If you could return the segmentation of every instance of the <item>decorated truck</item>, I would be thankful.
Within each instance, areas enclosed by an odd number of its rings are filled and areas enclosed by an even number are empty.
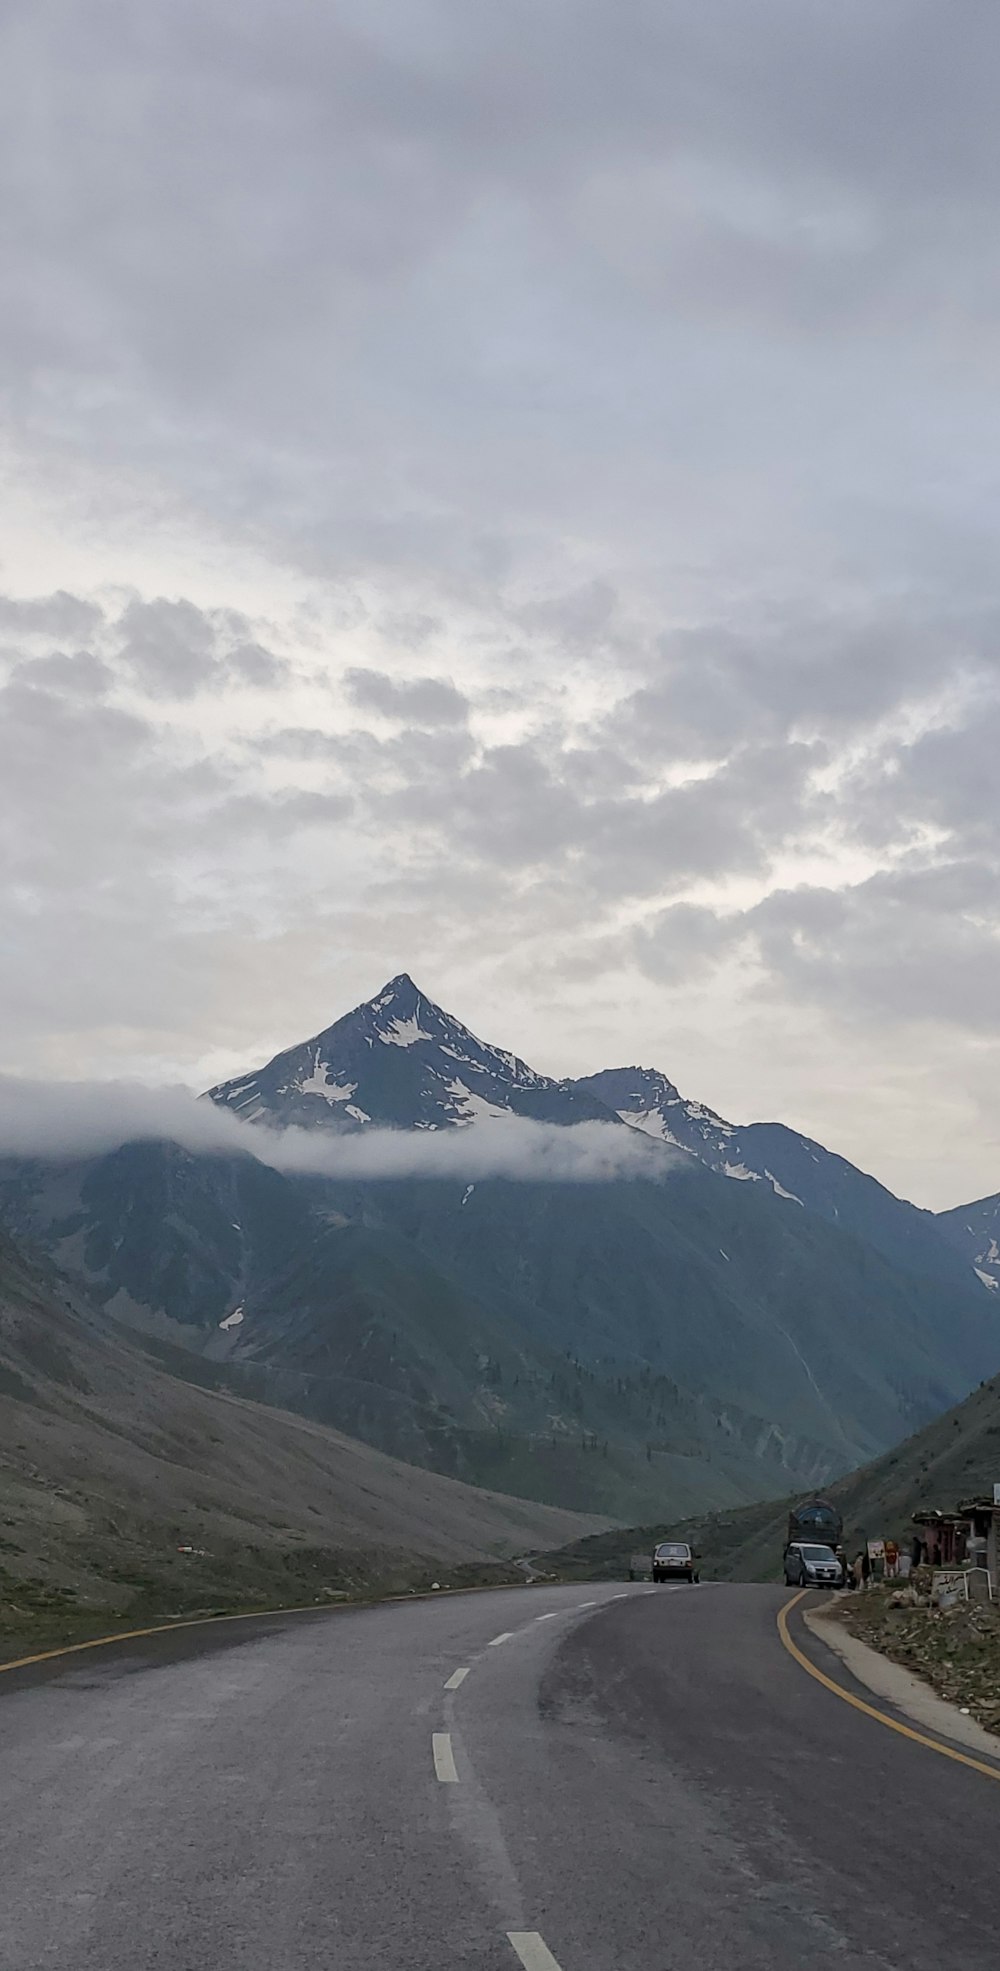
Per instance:
[[[842,1544],[843,1522],[841,1514],[830,1502],[818,1497],[813,1498],[792,1508],[788,1517],[786,1548],[794,1543],[809,1542],[829,1546],[837,1553]]]

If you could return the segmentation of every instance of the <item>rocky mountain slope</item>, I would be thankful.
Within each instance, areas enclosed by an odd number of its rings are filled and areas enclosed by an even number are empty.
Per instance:
[[[665,1078],[630,1069],[568,1085],[536,1074],[509,1051],[481,1042],[401,975],[366,1005],[260,1070],[210,1091],[210,1099],[250,1120],[246,1154],[196,1154],[165,1142],[128,1143],[106,1156],[60,1163],[9,1159],[0,1171],[0,1202],[13,1223],[83,1281],[109,1317],[224,1365],[229,1385],[334,1424],[397,1456],[504,1490],[626,1517],[663,1506],[677,1512],[824,1481],[890,1444],[954,1400],[1000,1361],[1000,1307],[932,1219],[794,1133],[760,1125],[742,1132],[681,1097]],[[523,1118],[555,1124],[606,1122],[610,1139],[639,1125],[668,1145],[643,1176],[587,1183],[413,1178],[377,1182],[283,1175],[249,1154],[261,1129],[285,1123],[350,1139],[388,1125],[413,1135],[512,1132]]]
[[[96,1316],[68,1282],[0,1236],[0,1646],[45,1617],[89,1611],[98,1625],[127,1610],[134,1620],[217,1605],[266,1605],[388,1585],[404,1586],[446,1569],[496,1561],[545,1545],[583,1523],[579,1516],[469,1487],[429,1471],[418,1471],[321,1425],[173,1375]],[[221,1382],[221,1373],[202,1363],[202,1383]]]
[[[735,1126],[696,1101],[686,1100],[665,1076],[654,1070],[630,1068],[607,1070],[572,1083],[574,1088],[611,1108],[619,1118],[664,1143],[675,1145],[730,1180],[765,1186],[789,1206],[812,1211],[869,1244],[893,1264],[959,1288],[971,1288],[969,1254],[938,1217],[894,1196],[874,1178],[818,1143],[776,1122]]]
[[[507,1490],[626,1515],[633,1500],[723,1503],[849,1462],[855,1438],[817,1398],[798,1352],[740,1276],[740,1223],[756,1221],[756,1205],[704,1173],[692,1180],[720,1193],[732,1258],[698,1248],[720,1236],[720,1221],[653,1186],[538,1185],[389,1182],[353,1185],[283,1177],[249,1157],[197,1157],[175,1145],[143,1143],[68,1167],[22,1166],[6,1191],[7,1210],[83,1281],[112,1319],[218,1362],[232,1387],[334,1424],[402,1457]],[[897,1406],[895,1390],[875,1379],[864,1436]],[[936,1369],[924,1361],[922,1400],[934,1403]],[[732,1370],[721,1376],[717,1348],[728,1336]]]
[[[1000,1193],[940,1214],[935,1218],[938,1228],[965,1260],[971,1263],[981,1281],[993,1291],[1000,1294]]]

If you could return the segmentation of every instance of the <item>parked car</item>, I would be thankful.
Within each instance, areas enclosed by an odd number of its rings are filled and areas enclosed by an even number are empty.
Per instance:
[[[840,1588],[844,1583],[844,1570],[832,1547],[809,1542],[793,1542],[786,1548],[784,1558],[784,1576],[786,1585]]]
[[[700,1579],[697,1567],[697,1556],[689,1544],[681,1542],[662,1542],[655,1548],[652,1558],[651,1572],[653,1581],[685,1580],[692,1583]]]

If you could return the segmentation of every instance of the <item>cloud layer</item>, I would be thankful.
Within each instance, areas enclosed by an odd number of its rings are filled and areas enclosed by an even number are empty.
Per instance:
[[[463,1],[162,0],[89,12],[47,0],[10,27],[0,69],[0,166],[10,218],[0,335],[13,480],[0,483],[0,845],[5,873],[1,1065],[27,1075],[219,1079],[322,1026],[402,968],[477,1030],[559,1074],[641,1057],[735,1120],[778,1114],[922,1201],[941,1205],[1000,1185],[1000,793],[1000,587],[996,573],[1000,139],[992,98],[1000,18],[983,8],[961,26],[923,0],[824,9],[792,0],[572,1],[472,9]]]
[[[474,1182],[496,1177],[510,1181],[590,1182],[639,1177],[658,1181],[675,1169],[681,1155],[637,1131],[601,1121],[560,1127],[513,1116],[498,1123],[431,1132],[373,1128],[342,1135],[251,1125],[180,1088],[154,1090],[137,1083],[55,1083],[0,1076],[0,1156],[63,1160],[104,1155],[133,1140],[170,1140],[194,1152],[249,1155],[281,1172],[366,1180],[424,1178]]]

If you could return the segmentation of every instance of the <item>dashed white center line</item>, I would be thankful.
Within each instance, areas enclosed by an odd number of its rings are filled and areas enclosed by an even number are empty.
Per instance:
[[[558,1963],[544,1942],[540,1934],[536,1932],[508,1932],[508,1938],[525,1971],[561,1971]]]
[[[577,1610],[585,1609],[596,1606],[597,1604],[596,1600],[587,1600],[577,1605]]]
[[[551,1611],[535,1617],[535,1621],[542,1622],[556,1618],[558,1611]]]
[[[458,1689],[469,1674],[469,1669],[466,1667],[455,1670],[452,1674],[445,1682],[444,1689],[451,1691]]]
[[[432,1748],[435,1773],[438,1780],[443,1783],[457,1783],[458,1775],[453,1753],[450,1732],[437,1732],[432,1735]]]
[[[488,1646],[492,1648],[497,1647],[503,1644],[508,1640],[512,1639],[514,1632],[503,1632],[491,1640]]]
[[[623,1591],[616,1594],[610,1599],[617,1600],[628,1598],[627,1591]]]

